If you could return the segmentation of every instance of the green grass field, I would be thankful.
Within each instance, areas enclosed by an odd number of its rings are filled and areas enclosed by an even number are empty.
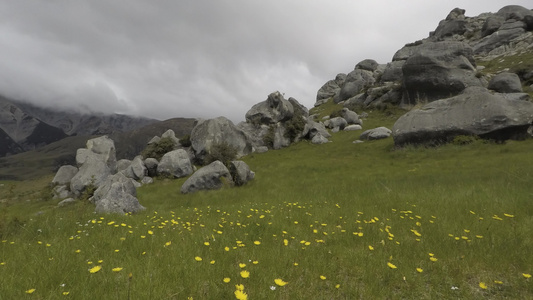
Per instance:
[[[138,190],[138,199],[148,209],[141,214],[124,216],[94,214],[92,205],[82,203],[64,208],[54,208],[58,201],[32,200],[45,182],[14,182],[3,182],[0,191],[3,200],[0,254],[0,299],[213,299],[262,299],[533,299],[533,238],[532,140],[494,144],[479,141],[463,146],[447,145],[436,148],[410,148],[395,150],[392,139],[353,144],[361,132],[339,132],[326,145],[313,145],[304,141],[282,150],[250,155],[244,159],[256,173],[256,178],[246,186],[185,195],[178,191],[185,180],[159,180]],[[391,127],[398,114],[371,112],[364,125],[366,129],[383,125]]]

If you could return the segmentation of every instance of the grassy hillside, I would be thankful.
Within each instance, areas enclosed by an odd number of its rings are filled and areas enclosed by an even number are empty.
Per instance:
[[[354,144],[361,132],[341,132],[333,136],[331,143],[317,146],[303,141],[286,149],[250,155],[244,159],[256,173],[256,179],[243,187],[185,195],[178,193],[183,180],[159,180],[138,190],[139,201],[148,209],[141,214],[128,216],[94,215],[92,205],[84,203],[61,209],[53,207],[57,201],[33,201],[32,190],[38,194],[39,181],[31,187],[14,186],[6,182],[0,189],[0,200],[3,199],[0,253],[0,283],[5,299],[38,298],[54,299],[66,296],[81,299],[234,299],[244,293],[251,299],[527,299],[533,298],[533,258],[530,254],[533,246],[532,157],[533,140],[496,145],[479,141],[463,146],[448,145],[433,149],[417,148],[394,150],[392,139]],[[398,114],[390,112],[371,112],[363,127],[391,126]],[[15,188],[25,192],[27,197],[17,197]]]

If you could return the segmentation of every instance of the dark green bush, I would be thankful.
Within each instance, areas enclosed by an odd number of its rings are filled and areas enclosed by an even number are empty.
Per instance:
[[[298,111],[297,113],[296,110],[292,118],[285,123],[286,132],[285,133],[285,137],[289,138],[291,142],[294,142],[299,135],[301,134],[305,127],[306,123],[305,119],[303,118],[302,113]]]
[[[237,149],[233,147],[225,142],[222,142],[217,144],[213,144],[209,152],[206,156],[204,160],[205,165],[209,164],[217,160],[221,161],[224,165],[228,166],[231,161],[236,159],[237,155]]]
[[[175,149],[175,144],[173,140],[172,139],[167,137],[168,138],[162,138],[159,142],[148,145],[141,153],[141,155],[145,158],[154,158],[158,160],[159,162],[163,156],[165,154]]]
[[[185,147],[189,147],[193,144],[192,143],[190,139],[190,135],[183,135],[185,136],[181,137],[179,141],[181,146]]]

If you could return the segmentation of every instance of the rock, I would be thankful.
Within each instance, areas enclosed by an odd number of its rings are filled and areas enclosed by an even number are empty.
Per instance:
[[[112,173],[106,161],[103,160],[102,157],[97,154],[88,151],[83,153],[84,155],[84,162],[79,168],[78,173],[71,179],[70,186],[70,190],[77,196],[81,195],[82,192],[89,186],[99,187],[107,178]]]
[[[129,213],[135,213],[146,209],[141,205],[136,197],[136,189],[133,181],[121,173],[117,173],[109,178],[105,183],[96,190],[93,196],[88,200],[96,205],[95,212],[100,213],[116,213],[120,214]]]
[[[343,108],[340,113],[341,117],[348,123],[346,124],[357,124],[361,125],[362,124],[357,113],[356,113],[352,111],[347,108]]]
[[[388,82],[401,81],[403,77],[403,75],[402,68],[405,63],[405,60],[400,60],[398,61],[394,61],[387,64],[385,69],[380,79],[380,82]]]
[[[54,186],[52,193],[53,191],[53,198],[56,199],[64,199],[70,197],[72,197],[72,193],[69,190],[66,185],[59,185],[55,187]]]
[[[506,20],[502,17],[498,16],[489,16],[485,21],[481,30],[481,37],[483,38],[492,34],[495,32],[502,26],[505,21]]]
[[[341,88],[339,95],[339,97],[334,99],[336,103],[346,100],[360,93],[365,88],[375,83],[373,72],[365,70],[360,69],[356,69],[349,73],[346,78],[344,83]]]
[[[157,176],[157,167],[159,163],[156,158],[147,158],[144,160],[144,164],[147,170],[147,176],[153,177]]]
[[[121,172],[126,171],[131,164],[131,160],[125,159],[121,159],[117,161],[117,172]]]
[[[355,67],[355,69],[360,69],[369,71],[373,72],[377,69],[379,64],[374,60],[372,59],[365,59],[357,64]]]
[[[309,111],[306,107],[301,104],[295,99],[291,97],[288,100],[288,102],[292,105],[294,113],[293,117],[296,116],[301,116],[305,118],[308,118],[309,116]]]
[[[442,38],[457,35],[463,35],[466,31],[466,27],[467,21],[466,23],[464,12],[465,14],[465,9],[454,8],[456,9],[452,10],[445,20],[441,21],[438,26],[433,35],[437,40],[444,39]]]
[[[407,60],[402,69],[405,89],[403,103],[410,104],[426,101],[431,101],[458,94],[463,91],[466,87],[473,86],[482,86],[481,82],[476,76],[476,71],[472,48],[465,43],[450,41],[444,41],[440,42],[427,42],[419,46],[417,51]]]
[[[255,148],[255,152],[258,153],[263,153],[268,152],[269,148],[268,150],[268,147],[264,146],[259,146]]]
[[[509,5],[500,9],[495,15],[496,15],[505,19],[506,20],[513,19],[519,21],[523,20],[525,16],[532,15],[533,15],[532,11],[524,7],[517,5]]]
[[[324,124],[326,127],[332,129],[337,128],[337,130],[343,130],[348,123],[347,122],[344,118],[340,117],[335,117],[326,121]]]
[[[456,135],[475,135],[485,138],[501,140],[520,137],[525,134],[533,120],[533,103],[526,101],[513,101],[507,100],[497,95],[492,95],[487,89],[479,87],[467,88],[462,94],[453,97],[432,102],[424,106],[420,109],[412,110],[398,119],[393,128],[393,136],[396,146],[402,146],[408,144],[433,144],[451,141]]]
[[[333,98],[338,98],[341,88],[346,78],[346,74],[341,73],[336,76],[335,80],[331,80],[327,82],[319,89],[317,93],[316,102],[314,106],[318,106],[325,103],[328,99]]]
[[[132,161],[129,167],[128,168],[128,174],[134,175],[130,178],[137,180],[142,180],[148,173],[148,171],[144,163],[142,156],[136,156]]]
[[[331,137],[324,124],[322,123],[315,122],[311,120],[308,120],[302,133],[302,135],[308,139],[312,139],[316,136],[315,135],[319,134],[326,138],[326,139],[330,137]]]
[[[233,185],[232,177],[228,169],[221,161],[215,161],[210,164],[199,169],[185,181],[181,188],[181,193],[185,194],[190,193],[196,192],[200,190],[208,190],[219,189],[225,184]]]
[[[533,29],[533,15],[528,15],[524,17],[523,21],[526,25],[526,30],[528,31],[532,31]]]
[[[376,128],[364,131],[360,136],[361,141],[362,140],[376,140],[388,138],[391,134],[393,132],[389,129],[385,127],[379,127],[377,128]]]
[[[330,141],[325,137],[321,135],[323,134],[318,133],[312,138],[311,142],[314,144],[322,144],[327,143]]]
[[[495,95],[499,96],[507,100],[518,101],[530,101],[531,99],[530,95],[526,93],[495,93]]]
[[[291,141],[286,135],[286,129],[281,123],[277,123],[279,124],[274,125],[274,137],[272,147],[274,150],[278,150],[282,148],[287,147],[290,145]]]
[[[517,74],[513,73],[506,72],[502,72],[493,77],[490,81],[488,87],[490,89],[500,93],[522,93],[522,87],[519,76]]]
[[[64,207],[69,205],[74,204],[77,202],[75,199],[71,198],[66,198],[68,199],[65,199],[59,202],[57,206],[60,207]]]
[[[252,145],[243,131],[234,125],[231,121],[224,117],[219,117],[217,118],[203,121],[198,123],[193,129],[191,133],[191,140],[192,148],[197,159],[201,161],[205,159],[206,155],[210,153],[212,146],[224,143],[233,148],[237,151],[237,156],[240,157],[250,154],[252,150]],[[287,101],[286,101],[288,105],[293,106]]]
[[[181,149],[177,149],[167,153],[163,156],[161,160],[157,166],[157,174],[165,176],[171,176],[176,178],[185,177],[193,173],[192,165],[189,156],[185,150]]]
[[[154,181],[152,177],[146,176],[141,180],[141,184],[143,185],[152,184]]]
[[[64,165],[59,168],[57,172],[52,181],[53,184],[61,185],[65,185],[70,183],[71,179],[75,176],[78,171],[78,168],[70,165]]]
[[[147,143],[148,145],[155,144],[159,143],[161,139],[159,136],[155,136]]]
[[[237,126],[238,129],[244,132],[247,140],[251,143],[252,147],[257,149],[258,147],[265,146],[264,137],[268,134],[270,130],[270,126],[264,125],[265,124],[256,125],[246,122],[240,122]]]
[[[167,138],[171,139],[174,143],[175,147],[180,145],[180,140],[175,136],[175,132],[171,129],[168,129],[166,132],[161,135],[161,139],[166,138]]]
[[[116,152],[115,148],[114,141],[106,136],[102,136],[100,137],[88,140],[86,145],[88,150],[96,154],[107,164],[113,174],[117,172],[116,165],[117,162],[116,157]]]
[[[488,53],[497,48],[503,45],[507,44],[512,40],[520,36],[526,32],[524,28],[516,28],[510,29],[499,30],[495,32],[490,35],[485,37],[473,46],[473,50],[476,55],[480,55]]]
[[[254,179],[255,175],[255,174],[245,162],[241,161],[232,161],[229,166],[229,170],[234,182],[236,186],[241,186]]]
[[[285,99],[279,91],[270,94],[266,100],[255,105],[246,113],[245,117],[247,121],[253,124],[267,124],[265,125],[273,124],[291,119],[294,113],[294,109],[291,103]]]
[[[344,128],[344,131],[353,131],[362,130],[362,126],[360,125],[349,125]]]

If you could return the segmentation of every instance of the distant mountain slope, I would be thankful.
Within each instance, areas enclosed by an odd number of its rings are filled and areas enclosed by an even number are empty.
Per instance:
[[[6,133],[1,128],[0,131],[0,157],[7,156],[5,155],[19,153],[23,151],[21,147]]]

